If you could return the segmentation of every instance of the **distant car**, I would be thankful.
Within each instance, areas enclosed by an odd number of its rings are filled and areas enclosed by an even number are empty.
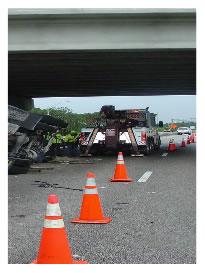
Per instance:
[[[191,135],[192,134],[192,130],[188,127],[181,127],[177,129],[177,134],[179,135],[186,134]]]
[[[165,127],[164,130],[164,132],[171,132],[171,129],[169,127]]]

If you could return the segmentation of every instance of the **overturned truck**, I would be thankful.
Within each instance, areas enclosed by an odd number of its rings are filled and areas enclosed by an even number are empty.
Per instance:
[[[56,132],[60,129],[67,127],[67,123],[60,119],[49,116],[25,111],[16,107],[8,105],[8,173],[11,174],[26,173],[30,167],[32,163],[37,162],[45,162],[50,160],[55,157],[55,151],[51,151],[52,142],[55,137]],[[52,136],[49,141],[45,141],[44,135],[45,137],[48,133]]]

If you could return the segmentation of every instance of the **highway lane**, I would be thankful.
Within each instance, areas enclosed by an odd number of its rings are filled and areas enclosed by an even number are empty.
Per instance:
[[[196,216],[196,144],[191,144],[184,148],[180,147],[182,136],[163,136],[161,150],[154,152],[151,156],[142,158],[124,157],[128,175],[134,181],[129,183],[109,183],[109,178],[113,177],[117,158],[113,156],[108,157],[80,158],[80,161],[91,160],[92,164],[77,164],[57,163],[41,164],[41,166],[53,166],[54,170],[10,176],[8,185],[9,189],[9,263],[13,264],[20,263],[27,263],[37,257],[47,200],[49,194],[58,194],[60,205],[66,228],[72,253],[75,259],[83,259],[92,264],[116,264],[120,263],[131,264],[180,263],[184,264],[196,263],[196,244],[195,240]],[[113,217],[112,221],[105,225],[93,225],[73,224],[69,221],[79,216],[83,194],[82,190],[86,182],[86,176],[87,172],[94,172],[99,193],[105,217]],[[174,138],[178,150],[171,152],[167,151],[170,138]],[[65,188],[38,187],[40,181],[55,184]],[[147,171],[151,173],[146,182],[137,182]],[[161,155],[167,153],[166,157]]]

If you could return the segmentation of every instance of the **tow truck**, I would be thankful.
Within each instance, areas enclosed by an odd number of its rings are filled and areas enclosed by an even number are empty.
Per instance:
[[[97,121],[95,127],[89,128],[84,128],[81,130],[80,145],[80,156],[88,156],[104,154],[109,153],[117,153],[120,151],[129,154],[133,156],[138,156],[149,155],[155,149],[159,149],[161,144],[160,137],[156,129],[156,122],[155,120],[156,114],[148,112],[149,107],[141,109],[115,110],[115,106],[111,105],[103,105],[100,111],[100,117]],[[159,123],[159,127],[163,127],[163,123],[161,120]]]

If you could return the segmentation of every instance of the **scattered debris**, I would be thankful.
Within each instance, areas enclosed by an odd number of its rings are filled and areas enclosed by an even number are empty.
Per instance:
[[[78,160],[61,160],[57,161],[52,161],[52,163],[68,164],[94,164],[96,163],[92,160],[80,160],[82,161]]]
[[[76,161],[72,160],[74,161],[69,161],[69,164],[95,164],[95,162],[87,160],[85,161]]]
[[[55,168],[51,167],[31,167],[30,166],[29,171],[33,171],[40,172],[43,170],[52,170]]]
[[[80,256],[76,254],[71,255],[75,258],[80,258]]]

